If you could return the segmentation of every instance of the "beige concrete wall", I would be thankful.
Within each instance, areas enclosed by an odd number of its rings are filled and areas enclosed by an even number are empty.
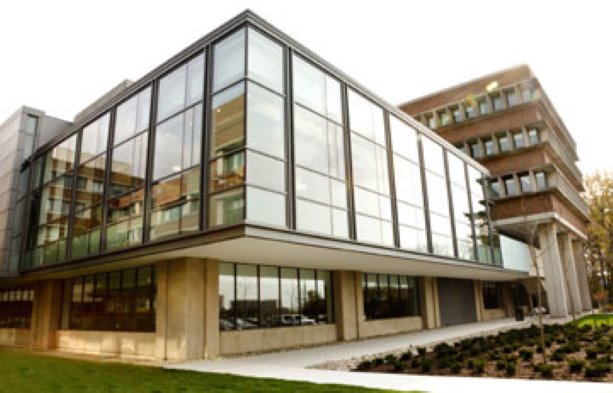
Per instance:
[[[275,350],[280,349],[302,347],[333,342],[337,340],[337,327],[334,324],[307,326],[263,329],[256,329],[237,331],[220,332],[220,355],[232,355]]]
[[[52,349],[57,346],[56,333],[60,326],[60,317],[62,305],[62,282],[58,280],[50,280],[37,283],[35,287],[35,298],[33,304],[32,319],[30,332],[31,332],[30,343],[32,347],[40,349]]]
[[[440,313],[438,295],[437,281],[435,277],[423,277],[420,282],[421,291],[420,292],[420,307],[423,318],[423,329],[431,329],[439,327],[441,326],[440,317]]]
[[[503,308],[497,308],[495,309],[483,309],[483,319],[481,320],[485,321],[489,320],[496,319],[506,318],[507,316],[506,310]]]
[[[24,328],[0,328],[0,345],[28,346],[30,344],[30,340],[31,334],[30,329]]]
[[[359,308],[363,306],[357,302],[360,295],[356,282],[356,278],[361,279],[360,273],[349,271],[335,271],[333,281],[335,317],[339,340],[353,340],[358,338],[359,330],[358,331]]]
[[[74,331],[75,330],[58,330],[57,337],[58,349],[61,351],[127,358],[142,359],[155,359],[155,333],[127,332]]]
[[[366,321],[362,324],[360,332],[360,337],[363,338],[382,336],[424,329],[424,325],[422,317],[406,317],[404,318],[396,318]]]

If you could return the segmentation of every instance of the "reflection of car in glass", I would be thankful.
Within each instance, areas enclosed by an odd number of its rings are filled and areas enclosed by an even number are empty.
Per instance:
[[[236,328],[239,330],[244,329],[248,329],[257,327],[257,324],[251,322],[247,320],[240,318],[236,318]]]
[[[220,330],[223,331],[227,331],[235,329],[233,323],[226,319],[220,319]]]
[[[316,324],[315,320],[311,319],[304,315],[300,314],[282,314],[281,317],[281,324],[285,326],[311,325],[315,325]]]

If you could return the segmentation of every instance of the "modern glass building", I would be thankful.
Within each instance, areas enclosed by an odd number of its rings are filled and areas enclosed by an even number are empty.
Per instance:
[[[425,127],[368,90],[248,10],[195,43],[136,82],[106,97],[24,158],[19,168],[27,179],[24,191],[13,202],[22,227],[11,235],[14,242],[4,270],[12,274],[0,281],[0,318],[0,341],[70,351],[170,360],[204,358],[369,337],[507,316],[514,306],[509,282],[529,276],[526,252],[513,252],[508,262],[500,250],[499,234],[490,221],[490,202],[484,190],[488,170]]]

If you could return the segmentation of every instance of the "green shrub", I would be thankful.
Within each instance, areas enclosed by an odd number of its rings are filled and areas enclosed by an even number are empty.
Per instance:
[[[400,360],[405,361],[406,361],[410,360],[412,356],[412,352],[411,351],[407,351],[401,354],[403,355],[400,356]]]
[[[511,376],[515,375],[516,371],[516,365],[513,363],[506,363],[505,369],[505,373],[507,376]]]
[[[552,340],[550,339],[545,339],[545,347],[550,348],[552,345]]]
[[[540,354],[543,353],[543,347],[540,345],[538,345],[536,349],[536,352]]]
[[[578,359],[569,359],[568,361],[569,369],[570,373],[580,373],[585,365],[585,361]]]
[[[419,358],[416,357],[412,359],[411,363],[411,367],[414,368],[418,368],[420,366],[420,362]]]
[[[586,358],[590,360],[595,360],[597,357],[597,351],[593,349],[587,349],[586,352]]]
[[[469,370],[473,370],[474,368],[474,359],[469,359],[467,362],[466,366]]]
[[[512,355],[507,355],[504,359],[508,362],[516,363],[518,359],[519,358],[515,355],[511,354]]]
[[[434,346],[433,351],[436,355],[437,359],[438,358],[448,355],[449,353],[452,349],[453,348],[446,343],[441,343]]]
[[[357,370],[364,371],[369,369],[372,368],[373,364],[371,361],[367,360],[360,362],[357,366]]]
[[[422,356],[426,354],[426,348],[424,347],[417,347],[417,351],[420,356]]]
[[[497,360],[495,366],[496,370],[501,370],[505,369],[505,368],[507,364],[506,362],[502,360]]]
[[[399,372],[404,370],[405,366],[405,363],[397,359],[390,363],[393,365],[393,369],[395,372]]]
[[[538,365],[538,371],[541,375],[543,378],[547,378],[548,379],[553,377],[553,372],[554,366],[552,365],[542,363]]]
[[[564,353],[559,351],[560,350],[555,350],[557,351],[554,351],[550,358],[553,361],[560,362],[558,361],[563,361],[565,357]]]
[[[461,371],[463,367],[461,363],[457,362],[451,365],[450,370],[452,374],[459,374]]]
[[[474,371],[477,373],[483,373],[485,368],[486,362],[484,359],[478,358],[476,359],[475,359],[473,363]]]
[[[385,363],[390,364],[394,363],[397,359],[395,355],[391,354],[389,354],[384,357]]]
[[[452,360],[448,357],[446,356],[439,359],[439,368],[445,369],[450,367],[452,362]]]
[[[379,366],[384,364],[384,359],[379,357],[380,358],[376,358],[371,362],[373,362],[373,366]]]
[[[525,349],[523,349],[519,351],[519,354],[522,360],[525,361],[529,361],[533,359],[533,351]]]
[[[425,358],[421,360],[420,368],[422,373],[428,373],[431,371],[432,367],[432,363],[430,359]]]
[[[586,378],[600,378],[605,377],[610,370],[610,366],[606,364],[601,363],[597,363],[585,368],[585,370],[584,374]]]
[[[509,353],[513,352],[513,350],[511,346],[509,345],[505,345],[503,348],[503,353],[507,354],[511,354]]]

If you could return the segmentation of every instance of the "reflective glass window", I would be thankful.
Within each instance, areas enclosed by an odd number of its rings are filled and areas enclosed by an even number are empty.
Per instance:
[[[157,119],[160,121],[192,104],[201,100],[203,95],[204,81],[204,55],[199,55],[162,78],[159,83],[158,106]]]
[[[254,29],[248,29],[248,36],[249,45],[248,50],[248,59],[247,63],[249,68],[248,72],[249,77],[278,92],[283,92],[283,48]]]
[[[82,163],[97,155],[106,151],[108,139],[109,125],[109,114],[107,113],[85,127],[83,128],[82,132],[80,156],[79,162]]]
[[[285,159],[285,131],[284,102],[283,98],[273,93],[254,84],[248,84],[248,91],[247,120],[247,145],[251,148],[281,158]]]
[[[147,88],[117,107],[116,114],[114,137],[114,144],[118,144],[127,139],[148,128],[149,124],[149,118],[151,94],[151,89]]]
[[[222,155],[244,146],[244,121],[245,91],[244,84],[238,84],[214,96],[212,104],[212,128],[211,157]]]
[[[229,85],[245,76],[245,29],[241,29],[214,45],[214,69],[213,90],[217,91],[224,87]]]
[[[294,55],[292,59],[293,75],[293,92],[295,101],[338,123],[342,123],[340,83],[336,80],[306,61]]]

